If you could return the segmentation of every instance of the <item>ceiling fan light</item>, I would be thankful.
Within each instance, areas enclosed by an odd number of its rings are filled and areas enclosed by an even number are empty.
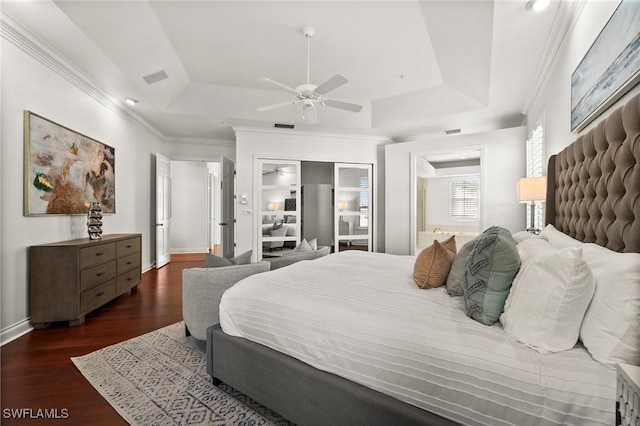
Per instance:
[[[303,120],[304,120],[308,123],[313,124],[317,122],[317,112],[315,106],[312,101],[309,103],[304,103],[303,106]]]

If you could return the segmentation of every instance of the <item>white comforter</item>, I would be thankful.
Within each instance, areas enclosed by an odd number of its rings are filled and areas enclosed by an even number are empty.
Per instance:
[[[476,425],[615,425],[616,371],[594,361],[582,346],[560,353],[543,355],[508,338],[499,325],[487,327],[465,316],[463,297],[449,297],[444,288],[420,290],[411,279],[415,257],[348,251],[246,278],[224,293],[220,307],[221,326],[225,333],[251,340],[292,356],[322,370],[330,372],[463,424]]]

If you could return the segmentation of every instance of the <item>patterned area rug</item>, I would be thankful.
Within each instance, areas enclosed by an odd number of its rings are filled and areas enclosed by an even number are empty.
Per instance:
[[[84,356],[72,358],[72,362],[84,376],[127,422],[133,425],[286,425],[291,424],[276,413],[222,383],[220,387],[214,386],[206,372],[205,352],[198,347],[193,339],[184,335],[184,324],[180,322],[141,336],[107,347]]]

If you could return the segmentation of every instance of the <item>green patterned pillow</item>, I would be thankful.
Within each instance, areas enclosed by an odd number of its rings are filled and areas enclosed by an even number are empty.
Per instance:
[[[512,283],[520,267],[520,258],[516,247],[516,243],[509,231],[501,227],[493,226],[484,231],[482,235],[478,238],[466,262],[462,285],[465,302],[468,316],[486,325],[491,325],[498,321],[501,314]]]

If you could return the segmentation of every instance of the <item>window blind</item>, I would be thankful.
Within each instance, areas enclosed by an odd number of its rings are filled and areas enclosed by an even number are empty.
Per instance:
[[[359,200],[359,212],[364,214],[359,215],[359,227],[364,228],[368,227],[369,196],[369,191],[368,178],[364,177],[361,177],[359,183],[359,187],[366,190],[360,191]]]
[[[467,220],[478,220],[478,208],[479,182],[477,178],[463,178],[461,179],[452,179],[450,182],[450,213],[451,219],[460,221]]]

